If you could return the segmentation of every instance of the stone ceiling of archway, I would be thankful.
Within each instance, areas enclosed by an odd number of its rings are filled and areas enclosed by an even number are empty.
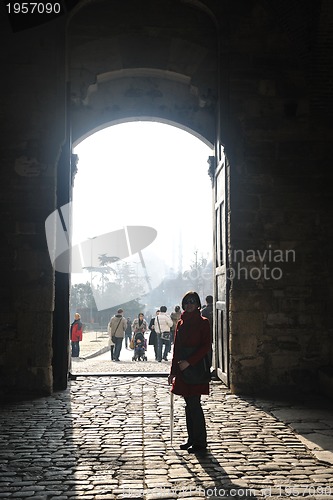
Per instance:
[[[135,2],[131,0],[120,2],[110,1],[91,3],[79,10],[69,25],[70,56],[69,71],[71,83],[73,140],[106,123],[142,117],[154,117],[179,123],[214,142],[217,93],[216,88],[217,77],[216,32],[212,19],[199,10],[177,2]]]

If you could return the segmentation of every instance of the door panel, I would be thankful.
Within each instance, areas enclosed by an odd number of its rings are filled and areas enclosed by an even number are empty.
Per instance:
[[[214,206],[215,212],[214,216],[215,242],[215,282],[214,286],[215,300],[215,327],[214,331],[215,363],[215,368],[217,376],[227,385],[229,385],[229,341],[228,318],[228,291],[227,268],[227,240],[226,209],[227,202],[226,177],[226,160],[223,154],[217,166],[215,175],[214,186]]]

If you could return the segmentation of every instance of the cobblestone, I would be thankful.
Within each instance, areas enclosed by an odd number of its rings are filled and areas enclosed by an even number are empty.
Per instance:
[[[67,390],[49,397],[2,406],[0,414],[0,498],[43,499],[127,500],[136,498],[142,500],[185,498],[234,499],[247,497],[262,498],[299,498],[333,500],[333,451],[332,447],[333,413],[318,399],[316,409],[297,403],[279,402],[231,395],[220,381],[211,382],[211,395],[202,399],[208,427],[209,451],[207,457],[197,457],[180,450],[178,445],[185,440],[185,422],[182,398],[175,398],[175,428],[173,446],[169,438],[169,390],[165,377],[126,376],[114,373],[110,376],[78,376],[70,382]],[[121,370],[121,363],[116,363],[117,370]]]
[[[169,390],[166,380],[170,362],[156,363],[151,345],[147,350],[148,362],[132,362],[132,351],[123,348],[120,363],[111,362],[107,335],[102,332],[85,332],[79,359],[72,359],[72,379],[67,390],[50,397],[3,406],[0,416],[1,433],[0,440],[0,498],[16,498],[42,500],[58,499],[115,500],[195,499],[200,498],[229,500],[247,497],[280,499],[288,497],[327,500],[333,500],[333,413],[319,397],[304,404],[232,396],[220,381],[211,382],[211,396],[203,398],[209,438],[209,454],[205,457],[195,457],[179,450],[179,444],[185,440],[185,426],[183,402],[181,398],[175,398],[175,433],[173,447],[169,438]]]

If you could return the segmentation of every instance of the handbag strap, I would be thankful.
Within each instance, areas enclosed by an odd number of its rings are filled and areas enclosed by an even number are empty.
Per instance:
[[[159,321],[158,316],[156,316],[159,328],[160,332],[159,331],[160,335],[162,333]]]
[[[114,337],[119,326],[121,321],[122,321],[122,319],[121,317],[117,325],[115,332],[114,331],[113,335]]]

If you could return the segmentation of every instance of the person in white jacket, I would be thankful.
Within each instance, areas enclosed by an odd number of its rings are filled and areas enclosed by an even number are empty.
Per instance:
[[[166,314],[167,308],[166,306],[161,306],[159,315],[155,318],[155,329],[157,336],[157,361],[160,362],[162,361],[162,348],[164,344],[163,360],[167,361],[167,355],[170,349],[171,334],[170,329],[174,323],[168,314]]]

